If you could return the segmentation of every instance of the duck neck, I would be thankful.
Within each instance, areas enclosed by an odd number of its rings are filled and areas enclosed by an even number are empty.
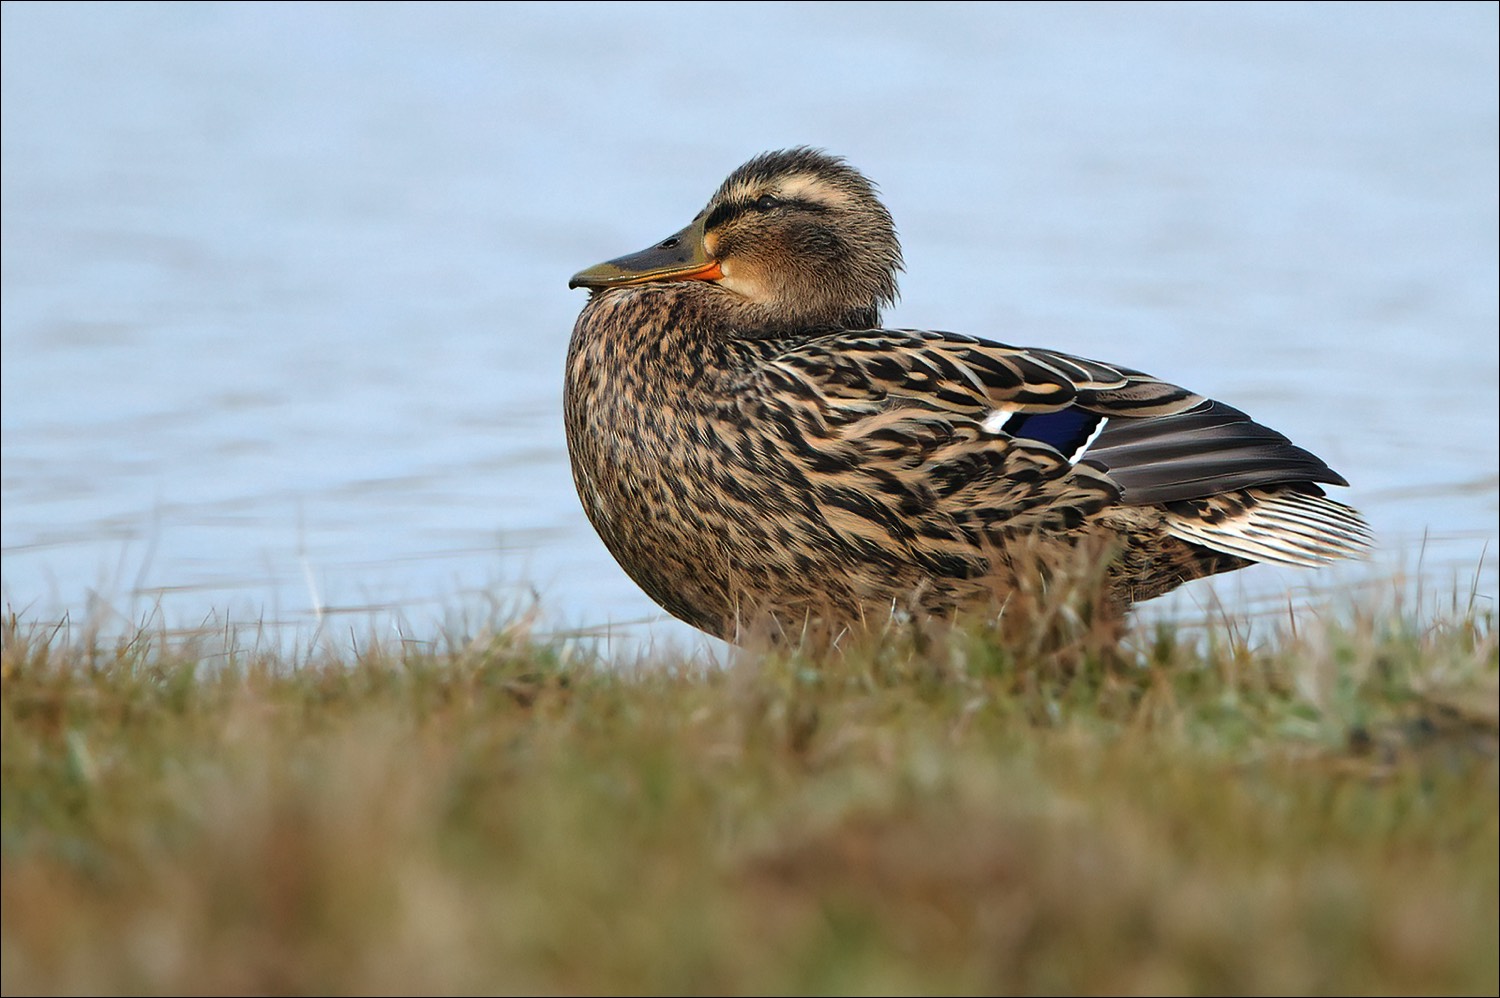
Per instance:
[[[684,282],[613,289],[592,295],[577,321],[570,344],[566,380],[569,394],[608,387],[607,396],[641,403],[673,395],[683,384],[695,382],[720,363],[725,337],[713,311],[704,307],[695,286]]]

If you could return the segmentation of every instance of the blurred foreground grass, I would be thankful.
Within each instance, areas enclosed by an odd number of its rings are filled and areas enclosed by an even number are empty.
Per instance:
[[[1497,646],[1493,615],[1460,611],[1434,623],[1386,606],[1306,621],[1253,645],[1228,627],[1206,636],[1163,628],[1129,635],[1122,646],[1062,627],[1022,642],[990,631],[894,630],[840,655],[746,654],[723,669],[677,661],[614,670],[564,646],[535,642],[519,623],[425,649],[378,647],[292,663],[206,638],[70,639],[12,616],[3,630],[3,924],[0,983],[8,993],[791,993],[1496,993],[1497,988]]]

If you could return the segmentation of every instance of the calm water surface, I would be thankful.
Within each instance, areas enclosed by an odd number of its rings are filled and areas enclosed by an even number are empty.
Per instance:
[[[891,324],[951,329],[1125,362],[1235,404],[1323,456],[1354,484],[1339,495],[1367,512],[1382,542],[1372,565],[1315,573],[1258,569],[1174,596],[1178,606],[1283,604],[1288,595],[1408,573],[1432,593],[1472,587],[1490,604],[1497,590],[1497,9],[1491,4],[1276,6],[780,6],[678,9],[648,6],[46,4],[3,6],[3,584],[6,603],[33,619],[274,624],[299,637],[370,631],[429,638],[498,606],[538,607],[547,626],[691,644],[695,631],[667,620],[617,568],[584,519],[569,478],[560,413],[562,357],[583,294],[565,289],[573,271],[645,245],[685,225],[729,169],[760,150],[807,142],[843,154],[879,182],[903,234],[909,273]]]

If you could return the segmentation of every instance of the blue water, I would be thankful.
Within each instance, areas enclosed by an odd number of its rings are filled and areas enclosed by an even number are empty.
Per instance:
[[[1347,586],[1405,571],[1435,593],[1459,582],[1491,605],[1497,590],[1497,24],[1494,4],[1266,5],[405,5],[5,4],[3,8],[3,360],[0,422],[4,601],[28,618],[180,626],[260,621],[294,634],[434,636],[492,612],[534,609],[542,630],[588,629],[679,644],[697,640],[638,593],[591,532],[571,487],[560,420],[561,360],[583,294],[565,289],[572,272],[678,230],[733,167],[760,150],[807,142],[843,154],[879,183],[902,231],[908,270],[892,324],[950,329],[1124,362],[1233,403],[1323,456],[1354,485],[1339,495],[1367,512],[1382,542],[1372,564],[1331,572],[1252,571],[1178,596],[1185,606],[1276,604],[1288,591]]]

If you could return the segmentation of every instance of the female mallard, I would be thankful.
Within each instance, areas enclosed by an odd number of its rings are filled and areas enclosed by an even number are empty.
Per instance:
[[[732,173],[690,225],[660,244],[578,273],[569,284],[592,292],[574,328],[567,361],[564,413],[573,473],[585,510],[613,555],[650,596],[677,617],[729,641],[764,621],[797,629],[811,615],[838,626],[903,608],[943,615],[1001,598],[1040,557],[1090,541],[1111,550],[1105,590],[1120,609],[1196,578],[1261,562],[1314,566],[1364,551],[1369,531],[1355,511],[1326,497],[1318,483],[1348,484],[1320,459],[1235,409],[1134,370],[1042,349],[1019,348],[952,333],[880,328],[880,308],[894,303],[902,257],[891,217],[864,176],[835,157],[802,148],[759,155]]]

